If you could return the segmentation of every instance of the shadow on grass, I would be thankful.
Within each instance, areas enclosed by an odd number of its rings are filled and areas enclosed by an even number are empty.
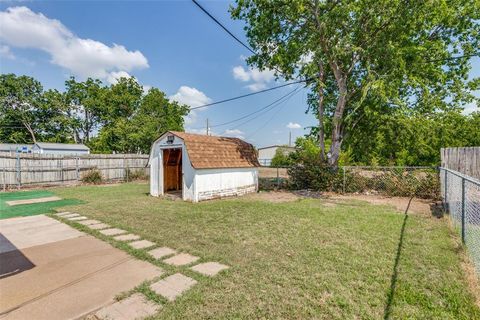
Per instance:
[[[397,248],[397,251],[394,264],[393,271],[391,278],[390,287],[389,292],[387,298],[387,303],[384,310],[384,319],[390,319],[395,292],[396,288],[398,273],[398,269],[402,251],[404,238],[405,234],[406,225],[408,218],[408,211],[410,207],[413,197],[411,197],[409,201],[406,209],[404,213],[404,217],[402,227],[400,232],[400,236]]]

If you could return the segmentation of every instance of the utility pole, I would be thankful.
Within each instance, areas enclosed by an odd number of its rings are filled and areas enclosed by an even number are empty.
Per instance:
[[[206,134],[209,135],[209,120],[207,117],[206,122]]]
[[[291,147],[291,140],[292,136],[291,133],[292,133],[290,130],[289,135],[289,142],[288,146]]]

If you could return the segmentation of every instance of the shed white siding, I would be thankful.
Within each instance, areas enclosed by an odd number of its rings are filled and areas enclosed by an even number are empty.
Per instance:
[[[150,194],[153,196],[161,196],[164,194],[163,179],[163,150],[166,149],[182,148],[182,196],[183,200],[195,202],[204,200],[244,194],[258,190],[258,168],[254,167],[242,168],[195,169],[192,165],[189,157],[187,148],[181,138],[174,136],[173,142],[167,143],[167,135],[162,135],[152,146],[149,163],[150,163]]]
[[[258,168],[220,168],[218,169],[204,169],[196,170],[195,184],[196,194],[196,201],[200,201],[210,199],[229,196],[239,196],[251,192],[255,192],[258,188]]]

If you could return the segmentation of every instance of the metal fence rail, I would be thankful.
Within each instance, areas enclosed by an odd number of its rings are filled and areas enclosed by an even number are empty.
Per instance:
[[[465,175],[459,172],[444,168],[440,168],[441,191],[444,208],[449,214],[455,229],[460,233],[462,241],[465,245],[470,256],[476,268],[477,272],[480,272],[480,181]]]

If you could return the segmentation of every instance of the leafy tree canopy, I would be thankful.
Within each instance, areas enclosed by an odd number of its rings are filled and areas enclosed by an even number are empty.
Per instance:
[[[479,55],[480,25],[480,3],[475,0],[443,0],[421,1],[391,0],[362,0],[332,1],[310,0],[236,0],[236,6],[231,8],[232,17],[246,21],[246,34],[250,44],[256,53],[247,59],[249,63],[262,69],[274,69],[279,77],[288,79],[299,77],[312,80],[308,83],[311,89],[309,108],[318,117],[317,138],[322,159],[328,158],[329,165],[337,166],[344,141],[350,136],[355,135],[361,121],[388,114],[397,114],[397,110],[406,113],[430,114],[434,112],[456,109],[475,100],[473,92],[479,88],[479,79],[468,79],[471,55]],[[328,157],[326,157],[326,140],[329,140]]]
[[[37,141],[56,142],[69,142],[84,143],[90,147],[92,152],[111,153],[148,153],[152,142],[163,132],[169,130],[183,131],[184,122],[183,118],[189,111],[188,107],[169,100],[163,92],[156,88],[152,88],[145,94],[142,88],[134,78],[122,78],[115,84],[105,87],[100,80],[91,79],[81,82],[72,77],[65,84],[65,93],[54,90],[44,91],[40,82],[28,76],[17,76],[13,74],[0,75],[0,142],[13,143],[33,143]]]

